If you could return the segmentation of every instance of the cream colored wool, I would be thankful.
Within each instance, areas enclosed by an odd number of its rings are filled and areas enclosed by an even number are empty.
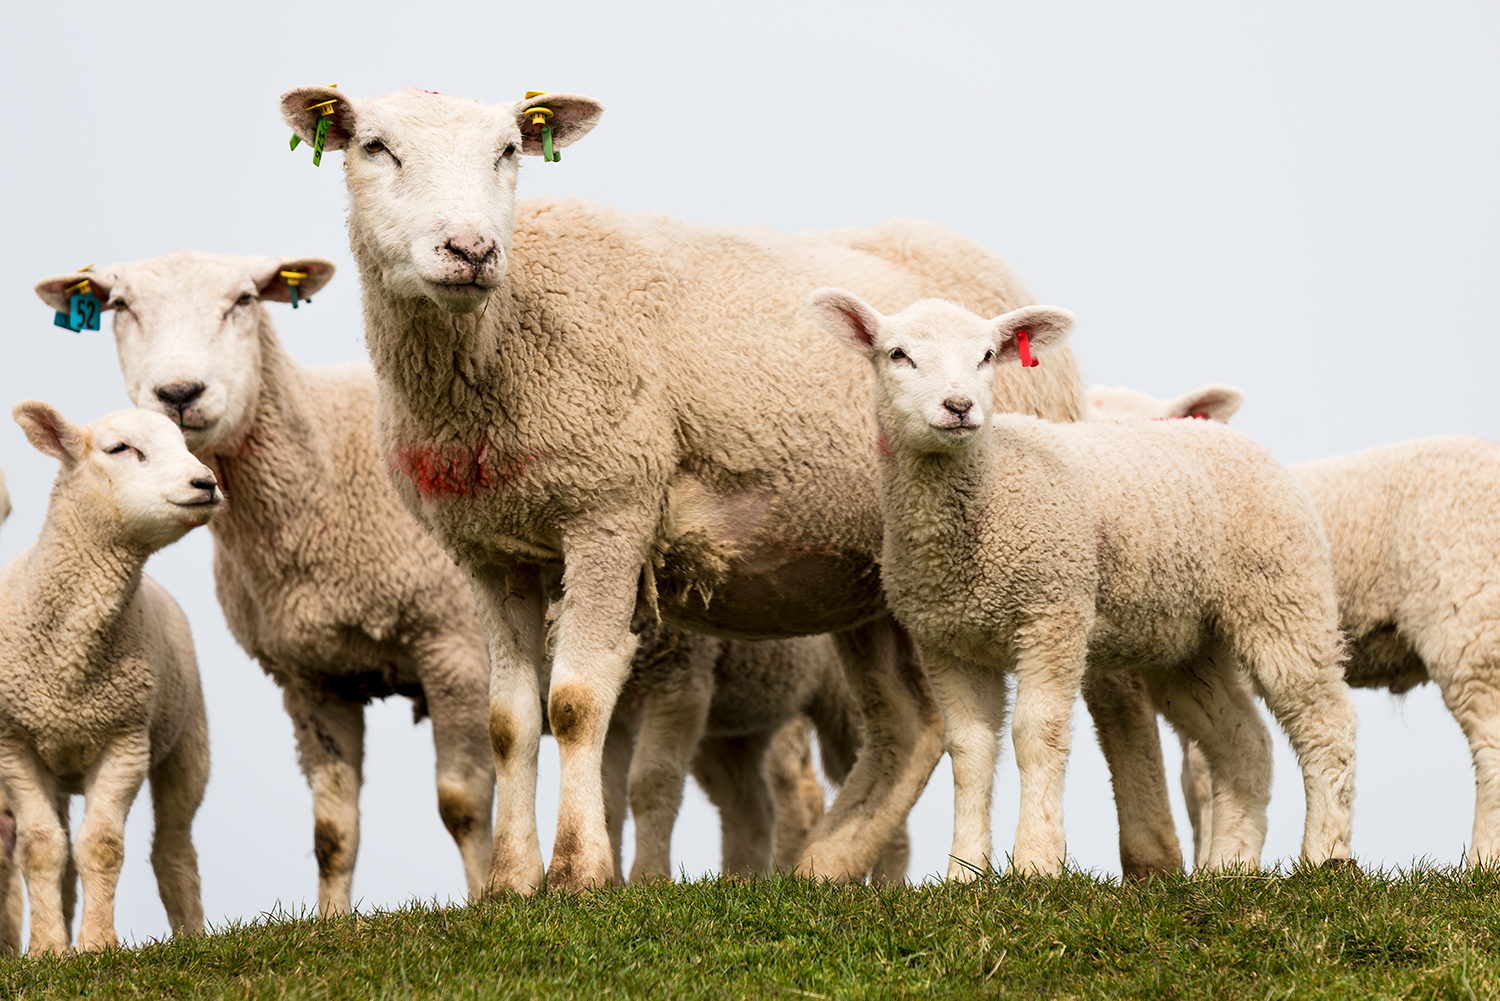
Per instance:
[[[1302,853],[1310,862],[1348,858],[1353,789],[1354,712],[1341,677],[1336,609],[1326,541],[1307,496],[1283,468],[1245,437],[1221,425],[1192,421],[1052,424],[1029,417],[988,413],[994,372],[1018,353],[1016,332],[1024,329],[1037,349],[1062,340],[1072,325],[1072,314],[1049,307],[1027,307],[987,321],[952,303],[928,299],[887,318],[849,292],[824,288],[810,297],[811,310],[871,364],[875,373],[875,415],[892,453],[882,465],[881,496],[886,525],[882,574],[888,601],[921,650],[944,715],[955,784],[955,835],[950,878],[967,878],[992,860],[988,819],[998,736],[1005,723],[1006,673],[1017,674],[1013,735],[1021,783],[1021,814],[1012,860],[1020,871],[1058,872],[1065,857],[1060,801],[1072,703],[1086,675],[1138,671],[1152,699],[1177,726],[1200,742],[1215,771],[1215,811],[1209,865],[1259,864],[1270,785],[1270,743],[1242,724],[1257,713],[1234,678],[1235,663],[1243,664],[1288,734],[1302,764],[1308,805]]]
[[[114,893],[123,860],[125,819],[142,782],[149,778],[155,819],[152,862],[173,933],[196,934],[202,930],[203,914],[191,825],[208,779],[209,753],[204,706],[188,623],[174,601],[141,570],[150,554],[210,519],[220,505],[213,474],[187,451],[177,428],[159,414],[121,410],[85,427],[70,423],[47,404],[30,401],[16,405],[15,416],[35,446],[62,461],[38,541],[0,569],[0,784],[17,820],[16,849],[30,901],[30,952],[67,952],[73,905],[73,864],[81,878],[83,910],[77,945],[84,951],[115,947]],[[84,794],[85,810],[75,846],[69,847],[68,796]]]
[[[24,905],[22,882],[16,878],[15,851],[15,816],[0,789],[0,898],[4,899],[0,907],[0,954],[14,955],[19,954]],[[12,510],[9,494],[5,484],[4,473],[0,470],[0,524],[8,518]]]
[[[540,132],[526,109],[547,107],[558,147],[586,134],[603,110],[591,99],[559,93],[493,106],[413,90],[369,101],[315,86],[282,95],[283,116],[304,139],[311,139],[319,103],[335,99],[326,145],[345,150],[351,244],[363,281],[367,340],[379,382],[380,444],[402,499],[471,576],[492,657],[489,730],[501,786],[491,884],[529,894],[544,881],[535,814],[536,757],[544,704],[560,748],[563,789],[548,886],[578,889],[609,882],[613,869],[601,781],[602,749],[613,706],[631,661],[636,603],[679,623],[728,636],[771,637],[836,632],[867,722],[870,742],[799,862],[801,872],[857,879],[871,868],[916,799],[941,752],[941,719],[908,643],[884,613],[876,570],[881,536],[873,425],[861,404],[869,375],[816,329],[801,307],[808,289],[838,280],[890,309],[938,293],[994,314],[1027,298],[1006,264],[979,246],[928,223],[896,222],[866,230],[794,237],[757,229],[713,229],[566,200],[515,201],[518,155],[540,152]],[[1063,351],[1039,372],[1005,374],[996,390],[1007,407],[1076,420],[1082,396],[1072,358]],[[549,598],[563,595],[549,676],[543,622]]]
[[[88,277],[113,314],[121,367],[132,401],[178,420],[191,450],[216,471],[226,495],[225,510],[213,523],[217,593],[231,632],[281,688],[313,802],[319,913],[347,913],[359,840],[359,796],[363,775],[364,705],[395,693],[413,699],[415,720],[430,715],[435,749],[438,811],[461,853],[471,898],[483,892],[491,846],[492,760],[486,734],[488,667],[480,626],[463,575],[406,512],[387,482],[375,438],[375,380],[367,365],[302,366],[283,348],[264,302],[290,300],[282,271],[302,273],[301,298],[313,295],[333,276],[333,264],[316,257],[290,261],[180,251],[161,257],[89,271]],[[81,275],[67,275],[39,282],[37,293],[52,304]]]

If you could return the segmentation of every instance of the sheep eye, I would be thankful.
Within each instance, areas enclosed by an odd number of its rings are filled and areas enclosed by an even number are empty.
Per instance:
[[[511,143],[506,146],[502,154],[502,157],[509,157],[513,156],[516,150],[515,144]]]
[[[369,139],[363,145],[363,149],[370,154],[377,154],[385,149],[385,145],[378,139]]]
[[[897,348],[893,348],[888,351],[888,356],[891,361],[895,363],[905,362],[909,365],[914,365],[904,350]]]
[[[991,349],[987,350],[981,362],[981,365],[989,363],[993,361],[995,352]]]
[[[252,294],[247,292],[240,295],[236,301],[236,306],[243,306],[248,305],[252,302],[253,298]]]
[[[131,447],[129,444],[122,442],[103,450],[108,454],[118,454],[130,451]]]

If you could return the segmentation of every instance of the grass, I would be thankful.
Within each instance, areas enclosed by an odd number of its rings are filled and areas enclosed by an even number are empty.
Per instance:
[[[194,940],[172,941],[87,957],[0,959],[0,998],[736,998],[1055,998],[1078,997],[1243,998],[1490,998],[1500,993],[1500,872],[1420,867],[1386,873],[1316,870],[1209,877],[1176,876],[1139,884],[1104,881],[1076,871],[1051,880],[991,874],[969,885],[941,884],[892,889],[829,885],[787,877],[638,886],[581,896],[557,893],[450,908],[415,905],[395,911],[318,921],[277,914]]]

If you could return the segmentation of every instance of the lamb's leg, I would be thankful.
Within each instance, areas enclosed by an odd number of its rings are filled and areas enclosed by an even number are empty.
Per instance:
[[[945,723],[945,746],[951,761],[954,791],[954,834],[946,878],[961,881],[973,880],[980,870],[993,868],[991,814],[994,774],[999,752],[999,737],[1004,728],[1008,699],[1006,680],[1000,672],[925,650],[923,658]]]
[[[907,827],[903,824],[882,851],[871,871],[871,879],[875,884],[889,886],[904,885],[910,861],[911,849],[910,838]]]
[[[1246,688],[1238,678],[1232,657],[1220,652],[1187,665],[1149,672],[1148,683],[1157,706],[1180,734],[1198,744],[1212,774],[1213,822],[1209,848],[1200,865],[1211,870],[1234,865],[1258,866],[1266,832],[1266,808],[1269,801],[1272,769],[1272,742]]]
[[[69,952],[71,913],[64,915],[63,883],[70,856],[67,819],[58,815],[60,794],[52,777],[28,751],[18,749],[7,752],[0,760],[4,786],[17,822],[15,850],[30,907],[29,954]]]
[[[151,860],[171,929],[174,934],[197,935],[203,930],[203,912],[197,856],[192,839],[192,824],[203,797],[209,774],[209,742],[201,694],[195,709],[174,747],[152,770],[149,777],[155,824]]]
[[[23,898],[22,883],[16,862],[16,818],[8,802],[0,790],[0,954],[17,955],[20,951],[20,938],[23,915]]]
[[[350,913],[352,902],[352,879],[359,843],[359,796],[362,783],[364,707],[296,684],[283,689],[284,706],[293,723],[299,761],[312,793],[314,817],[314,852],[318,867],[318,909],[320,917]]]
[[[114,925],[114,896],[124,858],[124,828],[129,809],[148,773],[150,762],[149,735],[143,731],[126,735],[109,744],[86,774],[84,784],[85,808],[74,851],[82,889],[82,913],[78,941],[79,951],[96,951],[115,947],[119,944]]]
[[[79,879],[75,854],[71,839],[71,795],[65,792],[59,792],[56,798],[56,814],[65,836],[66,857],[63,871],[61,887],[61,901],[63,926],[70,932],[74,920],[79,894]]]
[[[695,777],[719,812],[721,821],[722,868],[725,874],[747,875],[768,873],[774,857],[773,839],[776,821],[776,806],[765,769],[766,750],[771,740],[765,733],[741,737],[704,739],[693,764]]]
[[[1138,672],[1123,671],[1090,671],[1082,685],[1083,698],[1093,720],[1100,747],[1108,764],[1120,828],[1119,837],[1122,872],[1126,877],[1137,878],[1182,870],[1182,855],[1173,820],[1156,719],[1156,709]]]
[[[418,651],[417,672],[422,682],[436,754],[436,787],[439,815],[460,853],[471,901],[480,898],[485,888],[493,845],[494,761],[487,737],[489,670],[486,652],[476,639],[461,634],[436,638]]]
[[[545,667],[545,595],[540,572],[533,568],[470,567],[470,580],[489,647],[490,669],[488,732],[497,776],[497,805],[494,840],[486,889],[487,893],[510,891],[526,895],[540,889],[545,879],[536,826],[535,803],[537,761],[542,725],[539,674]]]
[[[826,810],[825,792],[813,765],[811,747],[812,719],[800,713],[777,730],[766,753],[766,765],[775,803],[774,865],[777,870],[790,870],[800,855],[810,832]]]
[[[854,767],[828,812],[815,829],[796,867],[799,874],[825,876],[843,880],[863,880],[905,819],[921,793],[943,751],[943,719],[910,640],[889,616],[834,637],[849,681],[862,704],[867,739]]]
[[[635,738],[633,718],[622,718],[618,705],[606,737],[603,758],[603,783],[606,818],[614,860],[614,883],[619,886],[625,882],[623,867],[623,835],[625,818],[628,811],[628,791],[629,773]]]
[[[685,779],[703,735],[713,691],[712,663],[704,662],[705,671],[673,673],[674,684],[650,691],[642,708],[639,731],[630,765],[628,788],[631,812],[635,823],[636,845],[629,879],[632,883],[648,878],[671,878],[670,842],[672,830],[680,808]]]
[[[1445,703],[1459,724],[1468,741],[1475,770],[1476,798],[1472,841],[1468,856],[1470,863],[1493,866],[1500,862],[1500,691],[1492,680],[1497,675],[1492,665],[1485,664],[1449,673],[1439,667],[1431,672],[1441,690]]]
[[[1184,736],[1179,735],[1183,756],[1181,783],[1194,837],[1194,868],[1207,865],[1211,845],[1213,813],[1212,777],[1207,760],[1196,743]]]

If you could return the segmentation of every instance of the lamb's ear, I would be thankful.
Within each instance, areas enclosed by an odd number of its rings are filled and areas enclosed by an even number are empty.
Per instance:
[[[528,155],[544,155],[542,125],[533,122],[534,115],[525,114],[528,108],[543,108],[553,113],[546,121],[552,127],[552,142],[554,149],[559,149],[583,137],[596,125],[604,110],[599,102],[583,95],[545,92],[523,100],[516,105],[517,122],[522,134],[522,153]]]
[[[994,330],[997,362],[1015,361],[1021,357],[1018,344],[1017,331],[1025,330],[1030,349],[1046,348],[1060,343],[1067,338],[1076,321],[1076,316],[1064,308],[1038,305],[1020,308],[990,320]]]
[[[28,400],[17,403],[13,409],[13,416],[31,442],[38,450],[66,462],[80,461],[87,453],[87,438],[85,429],[62,416],[53,406],[40,401]]]
[[[300,300],[307,300],[323,288],[333,276],[336,266],[327,259],[313,257],[298,259],[265,259],[264,263],[253,270],[252,276],[258,287],[260,296],[263,300],[283,302],[291,302],[289,275],[298,282],[298,295]]]
[[[331,100],[335,101],[324,142],[324,150],[342,149],[348,144],[355,130],[355,110],[348,96],[335,88],[313,86],[289,90],[281,95],[280,102],[283,118],[303,142],[310,144],[314,141],[318,118],[322,117],[323,108],[317,106]]]
[[[86,280],[90,282],[90,291],[106,309],[116,307],[109,303],[110,293],[116,280],[112,270],[100,271],[93,270],[53,276],[42,280],[34,286],[36,294],[56,311],[67,313],[70,308],[69,300],[72,294],[68,291]]]
[[[1244,399],[1244,392],[1237,387],[1225,384],[1210,384],[1163,403],[1168,409],[1167,416],[1181,418],[1202,418],[1226,423],[1241,406]]]
[[[826,328],[841,339],[853,350],[867,357],[873,357],[876,351],[875,341],[883,316],[871,306],[854,294],[838,288],[820,288],[810,294],[807,301],[808,307]]]

